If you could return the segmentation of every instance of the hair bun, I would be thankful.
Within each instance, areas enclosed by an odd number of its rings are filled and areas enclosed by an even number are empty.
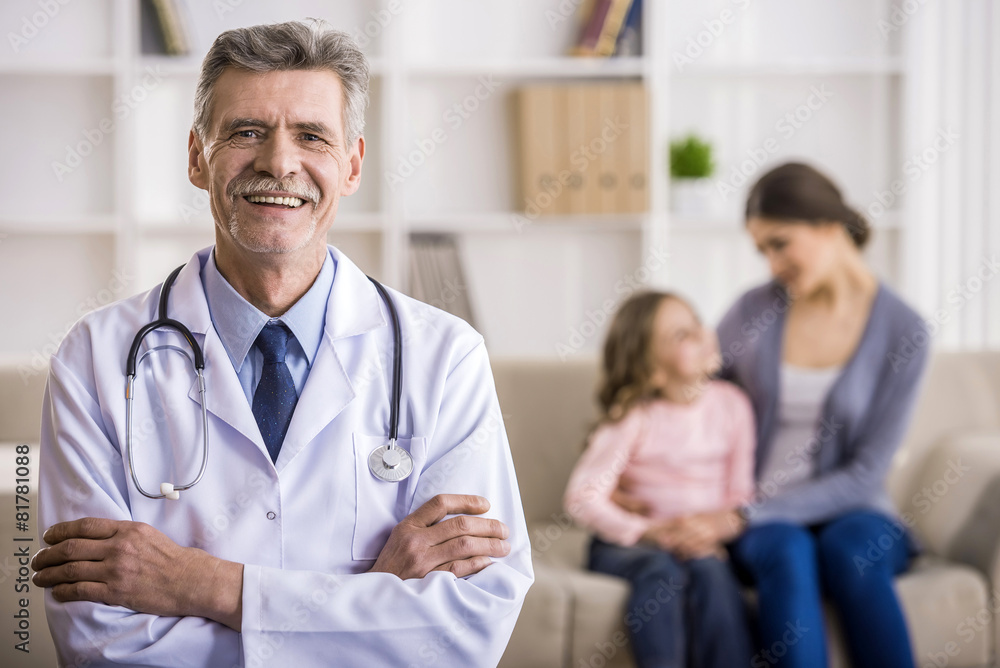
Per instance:
[[[864,248],[871,236],[872,229],[870,224],[864,215],[852,208],[845,206],[844,218],[843,223],[855,244],[859,248]]]

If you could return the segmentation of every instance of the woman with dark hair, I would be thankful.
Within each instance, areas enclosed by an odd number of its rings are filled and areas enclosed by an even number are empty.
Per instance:
[[[768,172],[752,188],[746,204],[746,226],[758,249],[766,257],[774,280],[743,294],[718,325],[724,377],[742,387],[751,399],[757,423],[756,473],[758,496],[741,510],[748,526],[733,547],[734,562],[753,579],[758,591],[761,644],[769,666],[823,668],[828,662],[821,601],[826,595],[837,610],[853,667],[913,667],[914,663],[906,622],[893,587],[893,578],[906,569],[916,549],[885,491],[885,477],[908,424],[928,351],[903,345],[926,332],[921,318],[874,276],[860,253],[871,233],[865,219],[845,203],[836,185],[809,165],[789,163]]]

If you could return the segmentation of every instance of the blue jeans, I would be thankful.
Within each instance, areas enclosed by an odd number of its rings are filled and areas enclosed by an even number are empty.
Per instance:
[[[750,527],[731,547],[735,565],[756,585],[759,599],[758,616],[761,648],[754,658],[753,667],[824,668],[828,665],[827,646],[821,604],[824,594],[835,606],[842,626],[851,664],[855,668],[911,668],[915,665],[905,620],[893,588],[893,577],[906,570],[916,548],[904,526],[874,511],[852,511],[822,525],[807,527],[778,521]]]
[[[595,537],[590,546],[589,566],[591,570],[621,577],[630,581],[632,587],[624,620],[631,637],[634,656],[640,668],[731,668],[749,665],[752,647],[740,586],[728,563],[713,557],[683,561],[656,547],[643,545],[624,547],[605,542]]]

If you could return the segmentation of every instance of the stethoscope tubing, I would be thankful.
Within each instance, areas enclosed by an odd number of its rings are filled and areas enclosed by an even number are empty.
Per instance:
[[[132,480],[137,490],[144,496],[153,499],[178,499],[178,492],[190,489],[202,480],[207,468],[209,453],[209,431],[204,371],[205,363],[203,351],[188,328],[183,323],[167,317],[167,305],[170,291],[177,276],[185,265],[181,265],[172,271],[163,283],[158,304],[158,318],[142,327],[135,335],[127,355],[125,396],[126,400],[126,458]],[[187,352],[176,346],[168,345],[148,350],[140,358],[139,349],[145,337],[151,332],[161,328],[169,328],[178,331],[188,343],[193,356],[193,364],[197,378],[200,398],[203,432],[202,462],[196,477],[184,485],[161,484],[160,494],[151,494],[142,487],[135,470],[132,431],[132,412],[135,380],[137,369],[143,360],[155,350],[166,348],[179,352],[187,357]],[[388,482],[396,482],[408,476],[413,467],[405,450],[393,452],[396,447],[402,387],[402,343],[401,328],[394,302],[383,285],[373,278],[368,277],[387,306],[393,330],[393,373],[390,408],[389,441],[382,454],[382,469],[376,470],[376,465],[369,461],[373,475]],[[390,453],[389,460],[397,462],[402,458],[404,465],[396,475],[389,475],[397,465],[388,466],[386,452]]]

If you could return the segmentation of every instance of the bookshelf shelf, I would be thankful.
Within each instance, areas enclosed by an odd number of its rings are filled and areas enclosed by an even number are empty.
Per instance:
[[[160,72],[169,76],[189,77],[195,78],[199,75],[202,62],[203,54],[196,57],[190,56],[143,55],[134,61],[133,68],[136,73],[144,72],[147,67],[158,68]],[[386,69],[384,60],[380,58],[369,58],[369,64],[372,75],[376,77],[384,74]]]
[[[408,219],[410,232],[416,232],[516,234],[552,231],[569,233],[578,232],[641,232],[646,221],[645,214],[597,214],[547,215],[530,218],[517,211],[503,212],[479,212],[417,215]]]
[[[118,217],[111,215],[64,215],[60,216],[18,217],[12,218],[0,217],[0,233],[21,235],[26,234],[43,234],[47,235],[70,234],[102,235],[107,234],[114,234],[118,229]]]
[[[739,217],[682,215],[670,213],[670,228],[678,232],[691,233],[744,233],[744,221]],[[888,231],[899,230],[903,228],[903,212],[899,210],[890,210],[877,217],[868,216],[868,219],[874,230],[884,230]]]
[[[548,58],[489,60],[474,60],[462,62],[419,62],[405,67],[405,72],[413,76],[426,77],[464,77],[491,74],[498,76],[533,78],[618,78],[643,76],[648,66],[642,57],[605,58],[567,57],[550,57]]]
[[[802,76],[858,76],[881,75],[901,75],[904,71],[904,63],[902,58],[886,58],[834,59],[815,59],[787,62],[695,63],[672,73],[676,76],[685,78],[706,77],[779,77]]]
[[[51,61],[42,60],[10,62],[0,61],[0,75],[66,76],[113,76],[116,71],[116,63],[111,59],[79,59],[81,60]]]
[[[208,214],[193,216],[187,221],[174,219],[156,218],[146,218],[140,219],[136,228],[144,234],[163,236],[183,236],[195,234],[212,234],[214,229],[214,221]],[[379,213],[355,213],[345,212],[338,215],[330,232],[381,232],[384,228],[384,216]]]

